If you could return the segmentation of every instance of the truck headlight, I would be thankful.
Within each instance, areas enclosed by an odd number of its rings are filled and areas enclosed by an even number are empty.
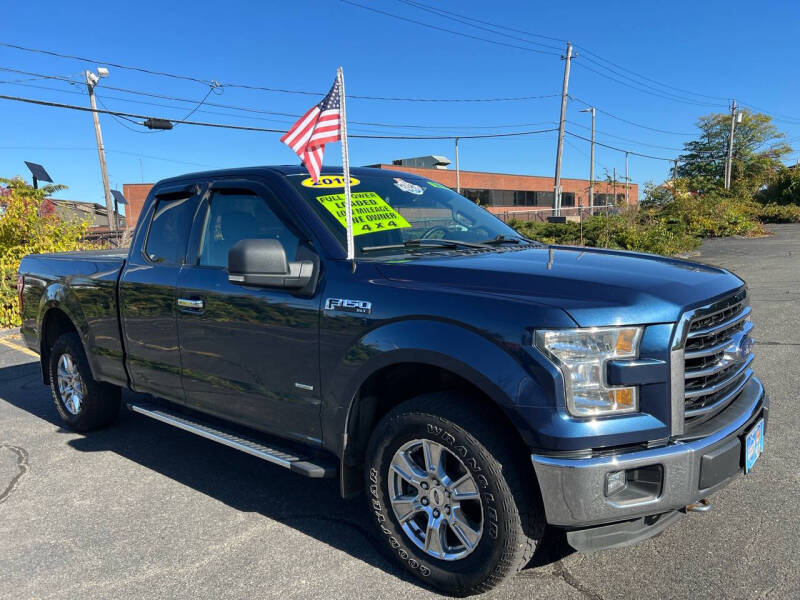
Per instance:
[[[595,327],[575,329],[541,330],[535,331],[535,344],[561,371],[564,383],[567,410],[572,416],[585,417],[638,412],[638,387],[609,386],[606,380],[606,364],[608,360],[637,358],[642,327]]]

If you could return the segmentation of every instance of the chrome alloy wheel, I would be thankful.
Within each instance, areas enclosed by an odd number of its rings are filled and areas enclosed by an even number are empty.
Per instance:
[[[482,504],[475,480],[459,457],[444,446],[431,440],[417,439],[406,443],[397,450],[390,464],[388,488],[393,511],[404,532],[413,543],[434,558],[450,561],[461,559],[468,555],[477,547],[483,533],[483,519]]]
[[[57,381],[59,393],[62,402],[67,411],[73,415],[79,414],[81,410],[85,393],[85,387],[77,367],[73,358],[69,353],[65,353],[60,356],[57,365]]]

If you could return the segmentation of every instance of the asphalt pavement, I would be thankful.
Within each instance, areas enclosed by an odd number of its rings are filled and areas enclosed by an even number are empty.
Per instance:
[[[125,413],[113,428],[85,436],[64,430],[39,372],[36,356],[22,348],[16,331],[0,332],[0,598],[350,598],[434,598],[438,595],[419,586],[375,547],[363,499],[341,501],[335,481],[305,479],[259,460],[138,415]],[[646,598],[800,598],[800,451],[800,225],[778,225],[773,237],[707,241],[694,259],[729,268],[749,282],[754,315],[755,367],[772,401],[765,451],[752,472],[712,497],[713,511],[703,514],[690,514],[660,536],[633,547],[584,555],[571,552],[557,532],[551,531],[526,570],[485,598],[631,599]]]

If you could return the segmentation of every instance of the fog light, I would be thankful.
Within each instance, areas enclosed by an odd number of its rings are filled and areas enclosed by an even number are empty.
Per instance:
[[[624,489],[626,485],[626,472],[624,471],[619,471],[608,473],[606,479],[606,495],[610,496]]]

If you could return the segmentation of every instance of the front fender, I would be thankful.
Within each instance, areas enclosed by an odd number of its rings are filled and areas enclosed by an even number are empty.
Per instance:
[[[518,345],[505,344],[506,348],[482,334],[457,324],[429,319],[411,319],[388,323],[370,331],[350,346],[325,388],[322,421],[328,433],[324,438],[329,449],[341,455],[343,443],[341,433],[347,431],[348,423],[358,391],[370,375],[389,365],[403,363],[420,363],[445,369],[472,383],[503,410],[517,427],[526,442],[532,441],[532,432],[526,420],[520,417],[518,408],[522,406],[540,406],[552,404],[546,389],[523,363],[529,355],[522,350],[522,333]]]

